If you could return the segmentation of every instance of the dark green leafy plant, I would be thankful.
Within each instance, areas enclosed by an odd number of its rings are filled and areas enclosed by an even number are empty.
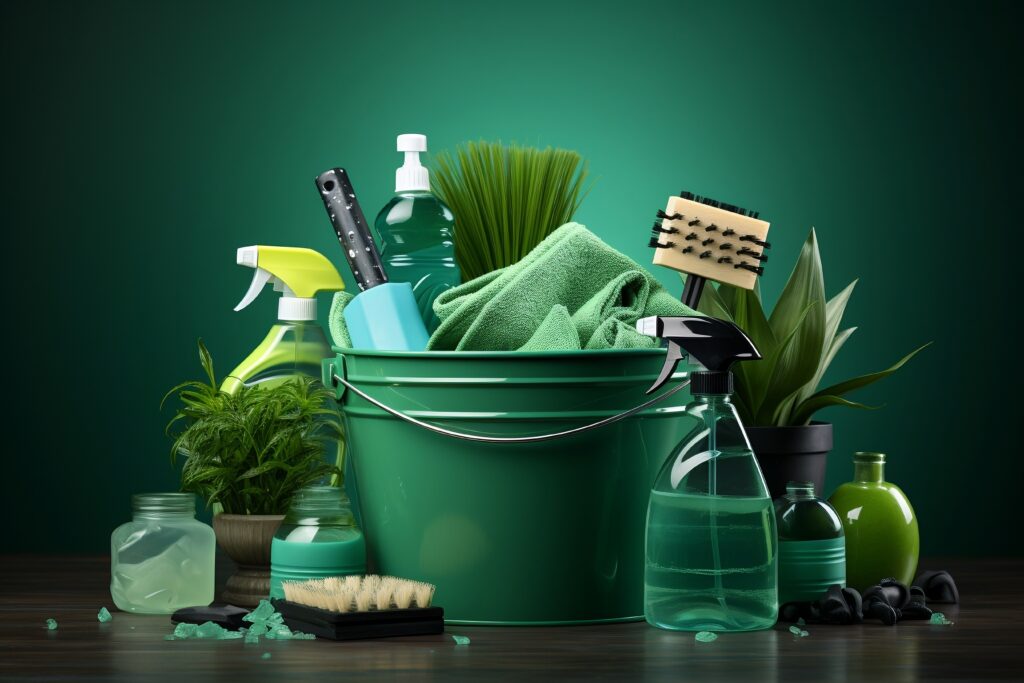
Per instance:
[[[588,167],[577,152],[560,149],[541,149],[481,141],[467,143],[456,148],[455,154],[443,152],[436,156],[432,174],[434,191],[452,210],[456,219],[456,257],[464,282],[516,263],[553,231],[570,220],[586,196],[583,187]]]
[[[330,406],[331,393],[312,378],[300,376],[272,387],[263,386],[243,387],[233,394],[220,391],[211,356],[200,339],[198,353],[209,383],[191,380],[169,390],[163,401],[175,395],[182,404],[166,428],[173,441],[171,452],[172,464],[180,454],[184,459],[181,490],[201,495],[209,505],[219,504],[227,514],[284,514],[297,490],[330,476],[340,476],[340,468],[325,462],[325,444],[341,436],[340,417]]]
[[[823,273],[815,231],[812,229],[802,249],[795,267],[771,314],[765,315],[759,289],[748,290],[727,285],[705,288],[699,308],[704,314],[733,321],[748,334],[763,355],[761,361],[734,364],[735,384],[735,401],[742,420],[749,426],[796,426],[808,424],[817,411],[830,406],[843,406],[861,409],[875,408],[842,397],[850,392],[862,388],[894,373],[930,343],[917,348],[885,370],[860,376],[820,389],[819,385],[830,364],[856,328],[840,329],[845,308],[856,285],[856,280],[831,299],[826,300]]]

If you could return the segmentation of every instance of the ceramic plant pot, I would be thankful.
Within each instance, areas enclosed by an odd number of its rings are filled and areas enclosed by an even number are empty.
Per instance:
[[[786,484],[791,481],[812,482],[816,491],[823,491],[828,452],[833,448],[833,427],[831,423],[812,422],[805,426],[767,427],[748,427],[747,432],[758,463],[764,476],[771,498],[776,499],[786,493]]]
[[[221,513],[212,518],[218,544],[237,565],[237,570],[228,580],[221,596],[222,601],[244,607],[253,607],[268,597],[270,589],[271,542],[285,515],[242,515]]]

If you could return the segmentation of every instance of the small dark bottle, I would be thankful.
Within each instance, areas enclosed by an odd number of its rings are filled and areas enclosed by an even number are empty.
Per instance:
[[[846,560],[844,530],[838,514],[829,503],[816,497],[813,484],[809,482],[788,482],[785,494],[774,501],[779,539],[779,600],[781,604],[792,602],[805,602],[817,600],[828,587],[833,584],[846,585]]]

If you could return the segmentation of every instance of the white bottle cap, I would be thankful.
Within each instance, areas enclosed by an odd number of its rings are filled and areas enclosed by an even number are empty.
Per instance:
[[[317,316],[317,300],[314,298],[293,297],[288,295],[280,297],[278,309],[278,319],[286,321],[309,321],[316,320]]]
[[[419,157],[420,152],[427,152],[427,139],[425,135],[417,134],[402,134],[397,137],[397,151],[405,153],[404,165],[396,170],[396,192],[411,191],[430,191],[429,170],[422,166]]]

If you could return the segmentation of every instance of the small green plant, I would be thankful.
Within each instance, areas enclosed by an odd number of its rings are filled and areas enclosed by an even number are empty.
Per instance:
[[[856,377],[819,390],[819,385],[830,364],[856,328],[840,329],[844,311],[857,282],[852,282],[833,298],[826,300],[823,273],[816,235],[813,228],[803,246],[794,270],[770,315],[765,315],[759,289],[749,290],[726,285],[705,287],[699,308],[704,314],[733,321],[749,335],[762,354],[762,361],[735,364],[735,401],[742,420],[749,426],[792,426],[807,425],[818,410],[835,405],[863,409],[875,408],[843,398],[845,394],[873,383],[894,373],[930,343],[917,348],[885,370]]]
[[[456,257],[464,282],[519,261],[556,228],[570,221],[585,197],[584,183],[588,167],[577,152],[560,149],[541,149],[481,141],[466,143],[456,148],[455,155],[445,151],[437,155],[432,175],[434,191],[452,210],[456,219]]]
[[[312,378],[300,376],[274,386],[243,387],[232,394],[220,391],[211,357],[201,339],[198,344],[201,363],[209,382],[187,381],[171,389],[163,398],[177,397],[181,404],[166,430],[173,439],[171,458],[173,464],[179,455],[184,457],[181,490],[203,496],[208,506],[218,503],[226,514],[284,514],[297,490],[328,477],[341,475],[339,468],[325,462],[325,444],[341,436],[340,417],[330,406],[331,393]]]

